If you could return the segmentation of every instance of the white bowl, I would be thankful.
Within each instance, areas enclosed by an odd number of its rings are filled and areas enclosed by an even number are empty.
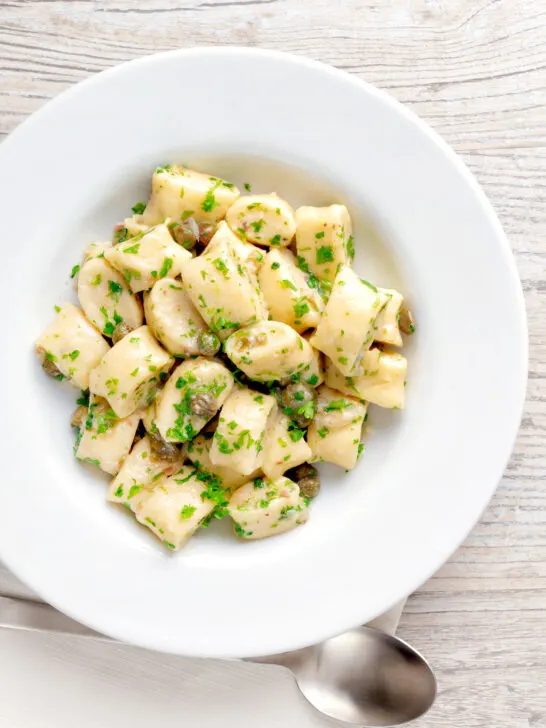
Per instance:
[[[503,473],[520,421],[526,378],[526,326],[523,299],[510,248],[488,201],[463,163],[422,121],[382,92],[343,72],[299,57],[248,49],[211,48],[160,54],[128,63],[96,76],[60,95],[18,128],[0,148],[0,184],[3,195],[4,282],[0,290],[4,318],[5,348],[0,367],[4,387],[3,414],[0,558],[45,599],[77,620],[116,638],[157,650],[200,656],[248,656],[288,650],[319,641],[379,615],[426,580],[458,546],[480,516]],[[105,504],[105,485],[96,472],[73,461],[69,414],[74,406],[74,391],[44,377],[33,352],[33,340],[53,316],[53,305],[74,295],[68,276],[86,241],[106,236],[135,201],[146,199],[151,172],[159,163],[182,160],[267,193],[274,186],[294,204],[346,201],[356,221],[357,271],[381,285],[400,284],[415,310],[419,329],[409,349],[407,407],[404,412],[370,411],[372,430],[359,466],[349,474],[325,467],[323,491],[313,505],[309,524],[285,536],[244,544],[230,537],[226,523],[197,536],[179,555],[168,554],[121,509]]]

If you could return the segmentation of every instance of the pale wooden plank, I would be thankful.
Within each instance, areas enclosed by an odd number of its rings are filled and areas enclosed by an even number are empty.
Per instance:
[[[324,0],[140,0],[67,0],[52,2],[11,0],[0,5],[0,135],[4,136],[45,101],[79,80],[122,61],[157,51],[194,45],[237,44],[267,47],[308,55],[343,68],[383,88],[415,110],[454,146],[480,181],[498,213],[512,245],[525,292],[530,332],[530,383],[521,431],[507,471],[487,512],[459,551],[409,602],[400,633],[424,649],[439,670],[442,690],[437,706],[418,726],[465,728],[521,728],[546,726],[545,690],[546,678],[546,427],[546,133],[546,0],[390,0],[344,0],[343,4]],[[251,689],[267,706],[266,714],[249,712],[254,726],[290,725],[289,712],[281,714],[271,708],[271,698],[294,706],[292,725],[304,725],[292,692],[278,687],[256,692],[257,677]],[[195,701],[185,693],[178,705],[200,725],[212,725],[215,714],[202,708],[205,693],[197,691]],[[221,693],[228,716],[244,714],[238,688],[232,686]],[[121,673],[131,665],[135,653],[120,650],[107,656]],[[0,592],[24,594],[26,589],[0,571]],[[227,679],[223,670],[206,675],[213,684]],[[201,672],[190,660],[184,680]],[[93,654],[88,659],[100,671],[102,659]],[[59,661],[72,648],[59,645]],[[140,690],[143,684],[132,680],[132,690]],[[146,686],[149,693],[159,695],[159,688]],[[159,657],[154,669],[161,672],[163,663]]]

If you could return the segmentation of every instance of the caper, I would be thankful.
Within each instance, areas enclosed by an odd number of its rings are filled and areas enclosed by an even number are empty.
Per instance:
[[[314,416],[316,394],[314,389],[305,383],[292,383],[285,387],[282,393],[281,402],[284,412],[300,427],[307,427]]]
[[[61,372],[52,360],[46,356],[45,356],[42,362],[42,367],[46,374],[54,378],[62,378],[63,376]]]
[[[169,226],[170,231],[175,241],[188,250],[193,250],[200,237],[199,226],[193,217],[190,217],[180,223],[175,223]]]
[[[208,245],[213,236],[215,232],[215,226],[211,224],[207,223],[199,223],[199,243],[203,246]]]
[[[211,394],[207,392],[195,392],[190,395],[190,407],[192,414],[209,419],[214,415],[217,409],[217,402],[215,397]]]
[[[214,356],[220,348],[220,340],[212,331],[203,331],[200,335],[198,341],[199,353],[204,356]]]
[[[415,330],[415,319],[411,311],[404,302],[399,313],[399,325],[400,329],[404,334],[408,335],[412,335]]]
[[[160,459],[169,462],[175,462],[180,456],[180,450],[174,445],[165,441],[156,426],[153,432],[148,432],[149,436],[151,452],[151,457],[156,460]]]
[[[82,427],[82,426],[86,420],[88,412],[88,408],[80,404],[73,413],[71,419],[71,427],[76,428]]]
[[[112,340],[113,344],[116,344],[128,334],[135,330],[129,325],[125,321],[118,323],[114,330],[112,334]]]
[[[320,477],[317,469],[312,466],[308,463],[304,463],[293,470],[291,479],[298,484],[302,496],[309,498],[315,498],[320,489]]]

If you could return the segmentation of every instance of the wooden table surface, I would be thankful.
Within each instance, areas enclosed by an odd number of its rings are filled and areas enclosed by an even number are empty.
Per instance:
[[[4,136],[49,99],[71,85],[117,63],[158,51],[188,46],[220,44],[258,46],[307,55],[335,65],[372,82],[412,108],[454,147],[483,185],[509,236],[525,291],[530,331],[530,377],[522,428],[509,465],[490,507],[465,543],[440,572],[409,599],[399,633],[427,653],[439,675],[441,691],[433,712],[415,724],[423,728],[521,728],[546,726],[546,56],[546,0],[139,0],[9,0],[0,2],[0,135]],[[228,669],[218,663],[169,658],[121,646],[83,643],[54,637],[3,633],[0,637],[0,727],[15,728],[112,725],[137,727],[177,718],[190,727],[229,726],[271,728],[334,725],[310,713],[287,678],[262,668],[240,665]],[[6,573],[0,574],[0,593],[20,593],[23,588]]]

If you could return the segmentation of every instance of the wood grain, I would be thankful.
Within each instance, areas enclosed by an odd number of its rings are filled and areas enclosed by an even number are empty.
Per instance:
[[[51,1],[11,0],[0,3],[0,135],[5,136],[38,107],[67,87],[116,63],[157,51],[194,45],[239,44],[285,50],[329,62],[378,85],[415,110],[456,149],[480,181],[497,211],[513,247],[526,298],[530,339],[530,377],[522,428],[511,460],[491,505],[465,543],[440,572],[409,600],[400,633],[425,651],[439,673],[441,689],[435,709],[415,725],[425,728],[525,728],[546,726],[546,108],[546,0],[263,0]],[[318,726],[331,724],[302,712],[290,682],[245,665],[228,676],[222,665],[147,656],[140,663],[166,674],[174,692],[178,680],[192,686],[172,703],[198,726],[228,725],[249,726]],[[148,690],[154,703],[168,689],[138,672],[131,649],[95,647],[88,657],[99,669],[129,672],[122,691],[129,702],[136,691]],[[74,660],[72,642],[12,636],[9,649],[59,662]],[[60,725],[51,702],[39,720],[26,706],[21,724],[6,695],[0,713],[0,726]],[[206,705],[206,683],[216,685],[226,710]],[[15,580],[0,572],[0,589],[9,594],[26,591]],[[137,715],[120,725],[141,725]],[[108,724],[108,712],[97,717]]]

